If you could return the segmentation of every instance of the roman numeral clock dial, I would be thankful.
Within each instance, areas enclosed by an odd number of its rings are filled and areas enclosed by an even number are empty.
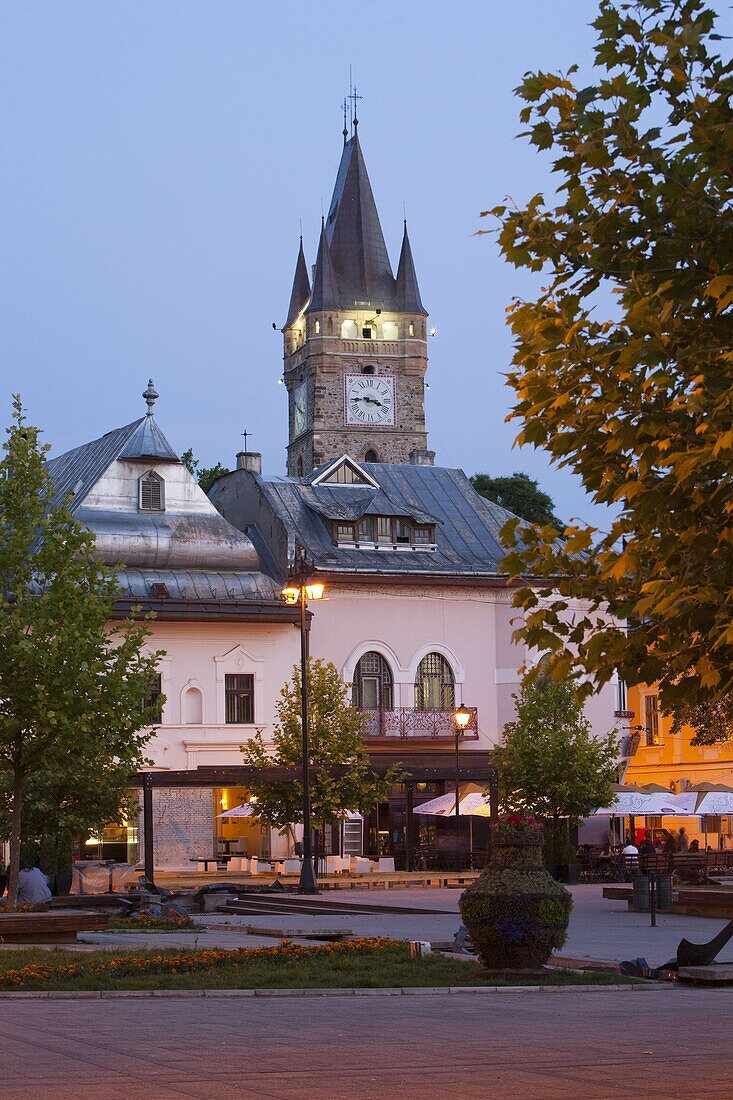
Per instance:
[[[395,424],[394,378],[390,376],[362,375],[346,375],[345,380],[345,419],[347,425],[381,426],[391,426]]]

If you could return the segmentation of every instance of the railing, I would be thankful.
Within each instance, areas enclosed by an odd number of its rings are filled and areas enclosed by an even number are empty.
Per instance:
[[[400,345],[399,341],[388,341],[373,339],[357,339],[350,338],[341,340],[341,351],[350,354],[363,354],[369,352],[375,356],[384,355],[397,355],[400,351]]]
[[[454,710],[420,710],[404,707],[391,710],[368,710],[363,712],[365,720],[365,735],[369,738],[440,740],[451,740],[455,737]],[[471,721],[462,735],[462,740],[476,740],[478,736],[478,708],[468,708],[472,715]]]

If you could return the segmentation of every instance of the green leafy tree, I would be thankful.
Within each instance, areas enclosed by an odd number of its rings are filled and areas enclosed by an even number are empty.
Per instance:
[[[5,795],[9,816],[10,865],[9,908],[16,906],[24,805],[30,792],[36,800],[59,780],[62,796],[66,780],[74,772],[97,781],[135,772],[142,764],[152,716],[141,704],[151,690],[160,653],[142,653],[148,630],[131,619],[119,625],[110,625],[117,588],[115,574],[94,557],[94,535],[73,517],[65,504],[49,508],[53,488],[38,430],[26,423],[20,400],[17,396],[0,467],[0,668],[0,774],[6,779]],[[89,792],[91,801],[98,799],[98,792]]]
[[[658,682],[664,709],[711,699],[733,689],[733,350],[733,66],[717,54],[716,14],[702,0],[601,0],[597,19],[596,76],[592,85],[577,89],[573,74],[528,73],[516,92],[525,103],[520,115],[531,145],[551,152],[557,187],[554,204],[536,194],[524,207],[495,207],[502,253],[512,265],[542,274],[543,288],[534,300],[515,300],[508,311],[516,348],[509,380],[517,397],[511,416],[521,427],[518,441],[548,450],[554,464],[574,470],[595,502],[615,509],[607,532],[579,522],[565,529],[566,542],[558,543],[555,528],[507,525],[505,566],[513,579],[534,578],[534,585],[519,585],[515,603],[527,611],[519,635],[529,644],[551,652],[556,677],[588,673],[587,692],[618,670],[628,684]]]
[[[613,796],[613,785],[617,779],[617,736],[615,730],[600,738],[593,737],[589,720],[584,716],[582,702],[570,684],[556,682],[547,676],[525,683],[515,698],[516,718],[504,726],[504,744],[497,750],[505,803],[511,810],[528,810],[550,823],[552,836],[566,835],[568,827],[577,825],[593,808],[608,804]]]
[[[559,531],[564,530],[564,525],[554,512],[554,504],[551,497],[540,489],[536,480],[521,472],[516,472],[510,476],[492,477],[485,473],[477,474],[470,478],[472,485],[480,495],[504,508],[530,523],[553,526]]]
[[[713,700],[679,705],[673,714],[672,733],[680,732],[686,727],[690,727],[695,731],[690,743],[695,746],[713,745],[730,741],[733,737],[733,693],[728,693]]]
[[[197,478],[198,483],[204,492],[208,493],[215,480],[219,477],[230,472],[228,468],[219,463],[211,467],[201,467],[199,462],[194,455],[192,448],[188,448],[181,456],[181,460],[192,475]]]
[[[392,784],[400,781],[402,774],[399,767],[390,768],[384,777],[377,777],[371,769],[363,746],[364,716],[347,702],[347,690],[333,664],[311,658],[308,668],[309,728],[310,761],[314,768],[310,780],[311,810],[314,823],[322,830],[324,826],[337,820],[340,813],[346,810],[366,812],[378,802],[387,798]],[[260,731],[242,747],[245,765],[262,768],[278,765],[302,768],[301,693],[301,675],[299,666],[294,666],[292,679],[281,689],[272,741],[272,751],[268,750]],[[302,783],[298,781],[278,782],[255,781],[248,785],[256,800],[259,820],[283,833],[290,831],[293,824],[302,820]],[[317,769],[318,765],[345,765],[349,769],[343,776],[335,777]]]

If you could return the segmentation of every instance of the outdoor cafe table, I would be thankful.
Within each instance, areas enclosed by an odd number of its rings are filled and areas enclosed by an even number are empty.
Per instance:
[[[208,871],[208,867],[209,863],[213,863],[215,866],[221,864],[228,864],[233,857],[228,855],[223,856],[201,857],[189,857],[189,861],[198,864],[203,863],[205,871]]]

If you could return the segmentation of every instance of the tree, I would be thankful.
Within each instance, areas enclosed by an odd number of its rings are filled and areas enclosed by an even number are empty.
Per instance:
[[[219,463],[212,467],[201,467],[199,461],[195,458],[192,448],[188,448],[181,456],[181,460],[192,475],[197,478],[198,483],[205,493],[207,493],[217,478],[231,472],[228,468]]]
[[[537,481],[522,472],[515,472],[512,476],[492,477],[487,474],[477,474],[470,478],[472,484],[478,493],[528,522],[544,525],[550,525],[561,531],[565,528],[554,512],[554,504],[551,497],[540,489]]]
[[[690,743],[695,746],[714,745],[729,741],[733,738],[733,693],[727,693],[714,700],[680,705],[674,712],[671,733],[681,732],[684,727],[690,727],[695,731]]]
[[[74,518],[65,504],[48,507],[54,490],[37,429],[26,423],[19,397],[14,398],[14,415],[0,464],[0,630],[0,774],[7,779],[5,793],[10,815],[10,850],[9,909],[16,904],[24,803],[33,784],[35,793],[73,773],[110,782],[137,770],[143,763],[151,714],[140,702],[150,693],[160,652],[145,654],[141,651],[149,630],[131,618],[121,625],[110,625],[117,588],[115,574],[94,557],[94,535]],[[100,797],[92,790],[90,800]]]
[[[311,658],[308,668],[309,728],[310,763],[316,766],[310,777],[311,809],[313,820],[321,830],[346,810],[366,812],[378,802],[387,798],[392,784],[400,781],[402,772],[398,766],[390,768],[384,777],[378,777],[371,771],[363,744],[364,718],[347,700],[347,690],[333,664]],[[245,765],[262,768],[276,765],[302,768],[301,715],[301,675],[299,666],[295,666],[291,680],[281,689],[272,741],[272,752],[268,751],[260,730],[242,746]],[[277,782],[253,781],[248,785],[256,800],[258,817],[264,823],[284,833],[302,819],[302,785],[299,781]],[[318,765],[347,765],[348,773],[337,778],[317,769]]]
[[[564,544],[557,541],[555,528],[506,525],[507,568],[511,578],[533,578],[536,584],[520,584],[515,603],[527,612],[519,635],[527,644],[551,651],[556,678],[586,673],[588,692],[618,671],[629,684],[658,682],[664,709],[714,698],[733,688],[733,540],[730,536],[733,511],[733,155],[732,64],[716,54],[715,13],[701,0],[602,0],[597,20],[596,81],[579,91],[568,74],[528,73],[517,91],[525,103],[520,115],[532,146],[552,152],[558,187],[555,205],[536,194],[523,208],[496,206],[501,251],[510,263],[542,274],[545,287],[534,300],[514,300],[508,312],[516,346],[509,381],[517,398],[511,416],[521,427],[518,441],[548,450],[553,463],[574,470],[595,502],[618,510],[606,532],[580,522],[566,528]]]
[[[518,695],[514,695],[517,718],[504,726],[504,745],[497,750],[500,761],[500,774],[505,791],[505,800],[510,809],[526,809],[551,822],[556,832],[561,819],[566,819],[568,826],[576,826],[594,808],[612,801],[617,772],[617,735],[613,730],[602,738],[594,737],[580,700],[571,684],[554,682],[550,677],[524,682]]]

